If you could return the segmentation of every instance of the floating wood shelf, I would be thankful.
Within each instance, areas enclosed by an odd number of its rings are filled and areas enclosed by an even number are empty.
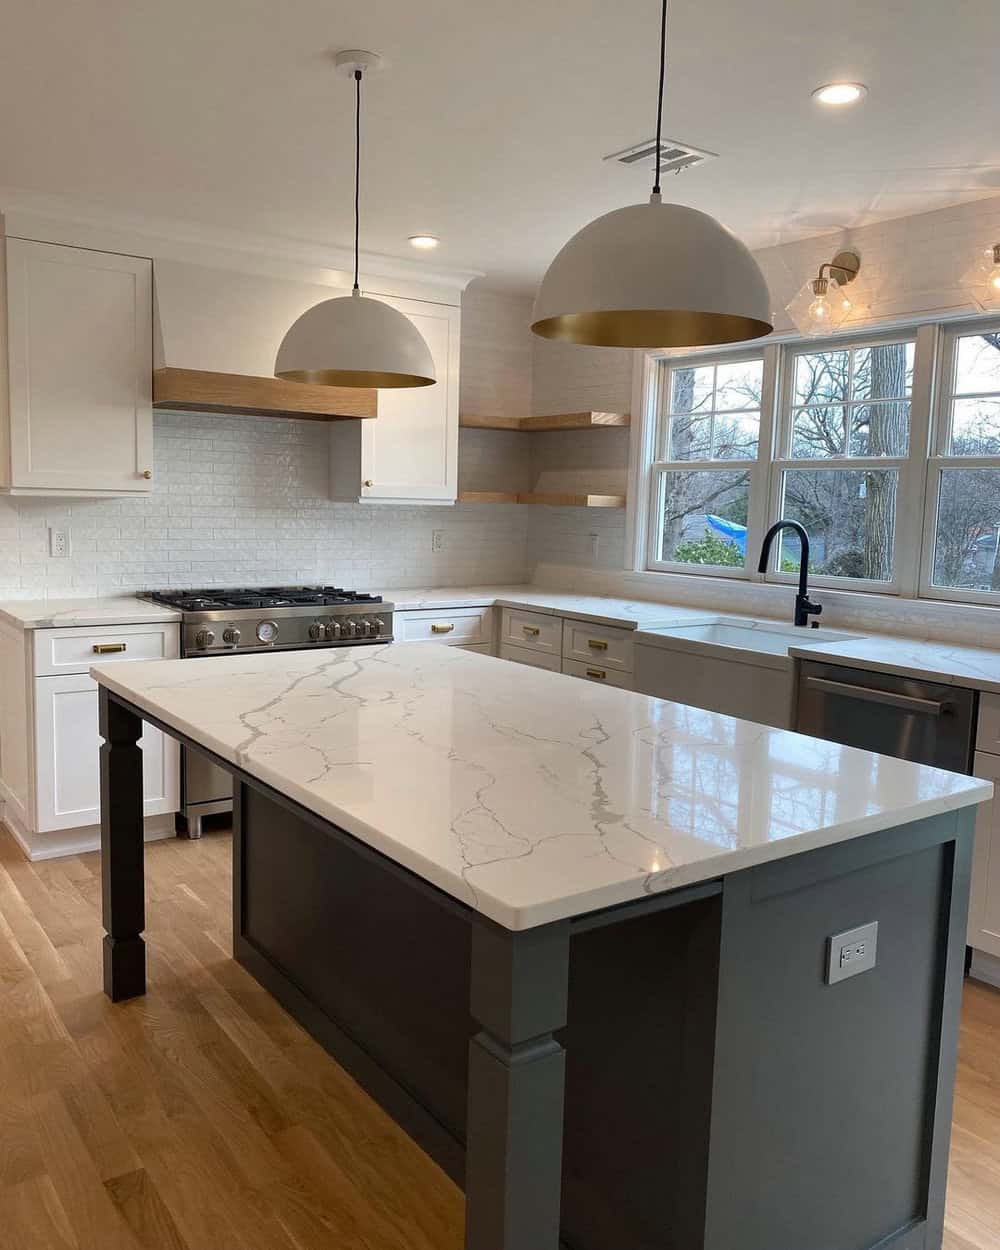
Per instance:
[[[466,428],[491,429],[525,432],[562,431],[600,428],[627,427],[630,423],[630,414],[607,412],[579,412],[542,416],[508,417],[460,414],[459,425]]]
[[[530,505],[567,506],[622,508],[626,503],[626,497],[622,495],[535,492],[521,493],[476,491],[459,491],[458,502],[491,503],[512,503]]]
[[[166,367],[153,371],[153,406],[159,409],[261,415],[327,421],[369,419],[377,417],[377,390],[344,388],[305,384],[278,379]]]

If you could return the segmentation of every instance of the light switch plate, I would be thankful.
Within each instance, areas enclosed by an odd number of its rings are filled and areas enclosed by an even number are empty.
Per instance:
[[[834,984],[872,969],[876,966],[878,921],[864,925],[829,937],[827,980],[829,984]]]

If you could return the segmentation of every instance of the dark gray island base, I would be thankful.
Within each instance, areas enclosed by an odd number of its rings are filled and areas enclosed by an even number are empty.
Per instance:
[[[566,920],[514,932],[500,926],[220,757],[212,758],[235,777],[234,862],[234,955],[467,1192],[467,1250],[928,1250],[941,1247],[974,808],[963,808]],[[184,734],[101,687],[105,989],[116,1001],[145,991],[140,731],[142,718],[186,742]],[[828,938],[877,919],[877,967],[838,984],[827,984]]]

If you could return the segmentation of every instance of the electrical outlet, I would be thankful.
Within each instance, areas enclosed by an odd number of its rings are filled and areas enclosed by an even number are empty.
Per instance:
[[[444,533],[443,529],[433,529],[432,536],[431,550],[435,553],[439,553],[443,551],[444,545]]]
[[[829,937],[827,982],[834,984],[872,969],[876,966],[878,922],[872,923]]]
[[[68,529],[50,527],[48,532],[49,538],[49,551],[50,557],[59,558],[67,558],[70,553],[70,535]]]

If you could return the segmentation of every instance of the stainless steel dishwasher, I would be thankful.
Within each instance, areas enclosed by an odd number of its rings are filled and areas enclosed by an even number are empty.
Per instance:
[[[816,737],[965,774],[971,770],[977,696],[974,690],[884,673],[812,661],[800,661],[796,721],[796,730]]]

